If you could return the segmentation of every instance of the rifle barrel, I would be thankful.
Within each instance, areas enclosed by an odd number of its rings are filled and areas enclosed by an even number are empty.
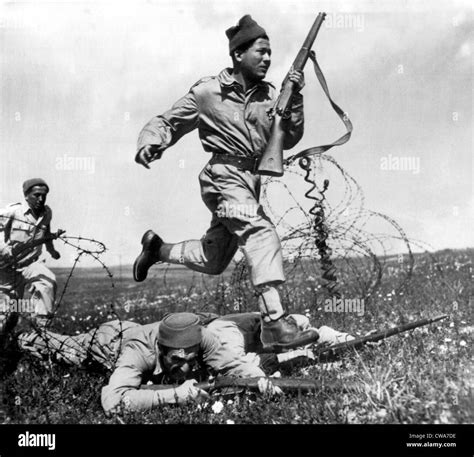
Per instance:
[[[370,342],[376,342],[394,335],[401,333],[442,320],[448,317],[448,315],[444,314],[433,318],[428,318],[405,324],[389,329],[383,330],[379,332],[361,337],[355,339],[347,342],[337,344],[328,348],[325,348],[319,351],[316,351],[316,355],[333,354],[349,348],[356,348]]]

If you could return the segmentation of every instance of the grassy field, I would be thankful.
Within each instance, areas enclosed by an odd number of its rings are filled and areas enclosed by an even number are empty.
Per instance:
[[[170,406],[151,412],[106,418],[100,406],[100,388],[107,383],[108,376],[37,360],[27,356],[22,358],[16,371],[3,381],[3,395],[0,422],[5,423],[210,423],[322,424],[337,423],[442,423],[473,423],[474,364],[472,350],[474,339],[472,284],[474,250],[438,252],[434,255],[420,254],[416,256],[412,276],[406,279],[402,270],[386,266],[379,288],[365,298],[364,314],[326,312],[320,300],[321,288],[318,278],[306,273],[304,267],[290,276],[282,294],[288,311],[308,314],[315,326],[327,325],[361,335],[373,329],[384,328],[421,318],[446,313],[449,319],[386,340],[383,344],[354,353],[335,363],[311,366],[292,373],[292,377],[315,379],[335,387],[307,395],[288,395],[272,400],[249,393],[229,398],[214,396],[208,403],[177,408]],[[115,317],[142,323],[158,320],[168,311],[214,311],[222,314],[256,309],[256,300],[245,280],[238,281],[231,273],[218,277],[205,277],[180,268],[166,269],[162,267],[152,269],[152,278],[141,284],[134,283],[130,275],[130,268],[112,269],[113,278],[109,278],[105,269],[75,269],[52,326],[55,331],[70,334],[82,332]],[[57,270],[60,293],[70,270]],[[350,283],[341,286],[347,298],[356,298]]]

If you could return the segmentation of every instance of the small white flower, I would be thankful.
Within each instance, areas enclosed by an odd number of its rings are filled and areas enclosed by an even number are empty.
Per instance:
[[[226,422],[226,424],[234,424],[236,423],[232,420],[228,419]]]
[[[227,403],[228,404],[230,405],[233,404],[233,400],[228,400]]]
[[[450,338],[445,338],[444,341],[450,343],[448,342],[452,342],[452,339]]]
[[[223,410],[224,406],[222,402],[220,401],[216,401],[212,406],[211,408],[215,414],[219,414]]]
[[[449,327],[453,328],[451,327],[454,327],[455,323],[454,325],[454,322],[451,322],[449,326]]]
[[[459,345],[463,347],[467,345],[466,341],[462,340],[459,342]]]
[[[350,410],[347,414],[347,420],[349,423],[353,423],[355,422],[357,418],[357,414],[355,412],[351,411]]]

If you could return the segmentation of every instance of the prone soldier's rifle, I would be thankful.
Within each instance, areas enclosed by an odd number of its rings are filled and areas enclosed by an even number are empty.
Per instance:
[[[317,346],[313,351],[316,361],[324,361],[336,358],[341,355],[349,351],[359,349],[363,347],[368,343],[375,343],[390,337],[419,327],[428,325],[444,319],[448,317],[448,315],[444,314],[431,318],[427,318],[375,332],[369,334],[355,339],[330,346]]]
[[[368,343],[373,343],[401,333],[445,319],[449,315],[440,315],[433,318],[427,318],[380,331],[345,342],[328,347],[316,347],[313,351],[315,358],[314,360],[307,360],[306,365],[326,361],[352,350],[356,350],[363,347]],[[323,391],[327,392],[334,391],[340,392],[357,390],[357,386],[330,383],[320,380],[283,378],[270,378],[273,385],[279,387],[283,390],[289,392],[307,393],[312,392]],[[258,383],[261,378],[257,377],[249,378],[241,378],[225,376],[217,376],[215,379],[203,382],[196,383],[195,387],[199,388],[208,392],[221,391],[228,394],[235,394],[245,389],[252,390],[258,390]],[[143,385],[139,388],[147,390],[161,390],[176,387],[172,385],[156,384]],[[287,353],[289,361],[291,359],[291,350]]]

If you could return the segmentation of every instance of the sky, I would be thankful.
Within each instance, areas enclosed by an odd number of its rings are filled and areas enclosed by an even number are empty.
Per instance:
[[[152,1],[2,2],[0,8],[0,207],[22,200],[21,183],[31,177],[43,177],[51,187],[48,202],[53,211],[52,229],[64,228],[69,235],[89,237],[103,241],[109,249],[104,258],[107,264],[131,263],[139,252],[141,234],[151,227],[170,243],[203,235],[211,217],[200,198],[198,174],[209,158],[202,148],[196,130],[185,137],[147,170],[134,162],[138,133],[149,119],[165,111],[201,77],[216,74],[231,64],[225,30],[248,13],[267,30],[273,48],[272,63],[266,79],[279,87],[318,12],[328,13],[314,46],[333,98],[348,114],[355,128],[350,142],[331,151],[332,156],[358,181],[364,191],[366,208],[386,214],[398,222],[409,237],[429,243],[435,249],[472,247],[474,210],[472,186],[472,43],[473,15],[469,1],[386,1],[180,0]],[[291,153],[333,140],[344,133],[344,127],[330,107],[308,63],[305,72],[305,135]],[[68,253],[56,265],[71,265]],[[402,158],[409,165],[404,169],[396,169]]]

